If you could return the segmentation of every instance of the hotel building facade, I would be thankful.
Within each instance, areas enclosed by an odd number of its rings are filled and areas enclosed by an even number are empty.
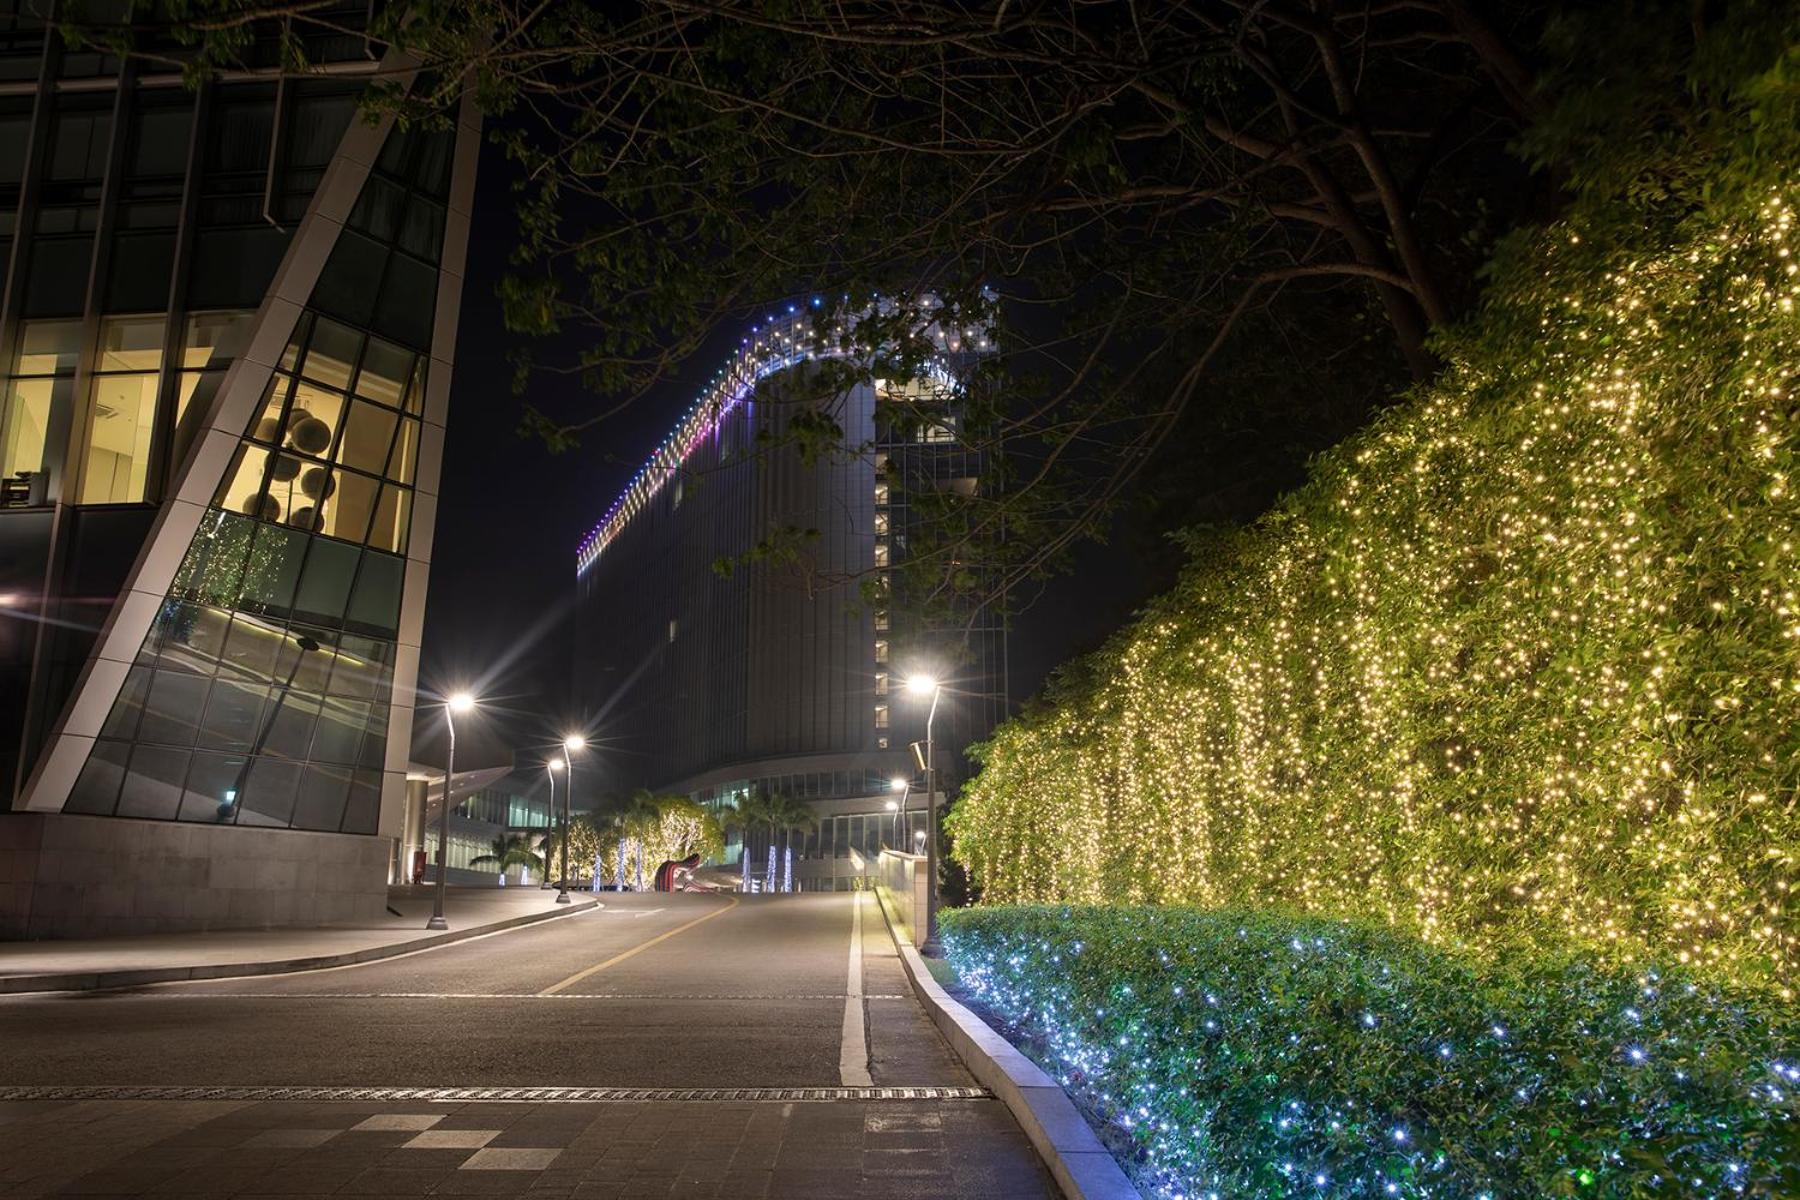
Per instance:
[[[173,70],[68,48],[56,34],[16,17],[0,36],[0,781],[0,937],[351,921],[379,915],[399,864],[418,655],[480,123],[469,96],[432,128],[361,119],[357,102],[372,77],[413,85],[406,61],[355,35],[310,39],[308,75],[282,78],[273,29],[237,69],[192,89]]]
[[[983,459],[957,437],[959,370],[980,348],[940,331],[943,350],[930,383],[864,383],[843,393],[836,416],[847,452],[805,457],[787,427],[809,404],[792,400],[790,390],[832,353],[838,338],[815,336],[810,308],[798,305],[755,326],[740,350],[617,500],[577,552],[577,692],[599,737],[593,758],[614,793],[644,787],[720,807],[759,791],[785,794],[808,804],[819,827],[792,839],[797,884],[809,890],[852,886],[852,850],[871,858],[885,845],[917,846],[924,830],[925,784],[909,746],[924,740],[928,704],[901,686],[908,672],[927,670],[951,680],[932,727],[941,787],[953,795],[965,746],[990,732],[1006,711],[1006,644],[999,617],[985,609],[950,628],[929,628],[886,606],[916,522],[911,498],[926,490],[975,496],[984,483]],[[748,849],[753,877],[766,861],[767,834],[751,830]],[[742,837],[731,838],[727,861],[745,852]],[[772,540],[787,547],[777,554],[751,553]],[[912,419],[891,419],[901,405]]]

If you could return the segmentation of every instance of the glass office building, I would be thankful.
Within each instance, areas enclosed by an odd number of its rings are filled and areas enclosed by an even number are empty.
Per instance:
[[[468,97],[435,128],[359,119],[358,98],[374,74],[411,83],[404,61],[353,34],[311,38],[306,77],[281,77],[274,31],[246,52],[246,66],[192,89],[172,70],[80,51],[19,16],[0,17],[0,738],[0,768],[13,810],[0,824],[12,888],[0,887],[0,932],[26,936],[348,919],[380,912],[399,834],[423,608],[479,126]]]
[[[644,787],[720,806],[758,791],[785,794],[809,804],[821,825],[810,837],[793,839],[799,881],[806,887],[848,886],[852,850],[872,854],[886,839],[910,844],[923,825],[924,786],[908,746],[924,737],[927,706],[900,686],[907,672],[927,669],[954,679],[933,726],[944,789],[956,783],[963,747],[987,734],[1006,712],[1005,636],[998,614],[980,610],[939,628],[912,627],[902,607],[887,607],[915,518],[909,499],[926,490],[975,496],[983,485],[983,460],[956,436],[958,368],[975,350],[955,331],[939,331],[945,353],[928,381],[899,386],[878,380],[849,389],[836,415],[850,452],[808,458],[783,436],[790,420],[808,406],[787,401],[789,384],[837,351],[838,338],[815,336],[808,310],[796,309],[760,325],[583,543],[577,555],[577,687],[605,749],[595,760],[613,791]],[[804,531],[789,553],[741,558],[781,530]],[[888,811],[894,778],[910,782],[910,819]],[[763,863],[767,834],[750,833],[752,871]],[[871,603],[857,600],[863,582],[873,585]]]

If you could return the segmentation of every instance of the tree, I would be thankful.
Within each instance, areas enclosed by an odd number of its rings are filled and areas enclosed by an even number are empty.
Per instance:
[[[783,866],[780,890],[784,892],[793,892],[793,852],[791,841],[793,833],[800,831],[810,832],[816,830],[819,822],[808,805],[784,793],[773,797],[772,814],[772,827],[781,831],[783,843]]]
[[[512,329],[581,347],[572,358],[524,355],[518,376],[578,375],[603,401],[577,411],[531,410],[526,424],[558,448],[664,380],[716,333],[817,295],[812,324],[843,358],[792,389],[790,433],[810,453],[868,452],[844,443],[842,406],[849,387],[876,379],[917,383],[947,347],[974,349],[953,437],[984,457],[989,478],[976,494],[924,496],[894,603],[954,613],[1018,592],[1060,565],[1074,539],[1102,531],[1136,479],[1186,420],[1213,429],[1245,406],[1219,403],[1281,360],[1359,417],[1393,381],[1433,374],[1429,336],[1470,304],[1475,268],[1531,196],[1505,147],[1542,106],[1532,68],[1515,46],[1535,42],[1544,5],[1514,2],[1492,23],[1469,1],[1194,0],[1154,8],[1126,3],[978,8],[943,0],[662,5],[491,2],[376,8],[369,33],[410,53],[427,71],[411,92],[383,84],[373,98],[412,120],[440,119],[454,90],[473,77],[497,138],[520,169],[521,240],[503,296]],[[85,35],[116,50],[174,58],[196,74],[235,64],[257,19],[283,18],[289,63],[304,67],[302,33],[341,32],[342,12],[240,0],[156,0],[130,27],[87,23]],[[901,399],[887,413],[901,428],[932,422],[930,404]],[[148,49],[153,13],[185,51]],[[778,530],[758,550],[800,557]],[[1283,384],[1303,409],[1308,388]]]
[[[490,851],[471,859],[471,866],[494,864],[498,869],[498,874],[503,878],[506,871],[514,866],[520,866],[529,871],[545,872],[545,860],[531,850],[529,838],[521,834],[502,833],[492,838]]]
[[[739,832],[741,841],[740,852],[740,890],[747,893],[749,889],[749,860],[748,831],[756,824],[755,803],[751,797],[746,795],[725,805],[720,811],[719,820],[722,830]]]

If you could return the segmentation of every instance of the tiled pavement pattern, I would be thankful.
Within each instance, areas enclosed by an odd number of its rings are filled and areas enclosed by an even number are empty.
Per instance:
[[[496,1195],[553,1200],[646,1200],[651,1197],[775,1197],[781,1200],[926,1198],[998,1200],[1056,1195],[1041,1162],[1003,1107],[992,1099],[930,1102],[858,1101],[811,1103],[534,1103],[118,1101],[0,1102],[0,1196],[105,1195],[200,1197]]]

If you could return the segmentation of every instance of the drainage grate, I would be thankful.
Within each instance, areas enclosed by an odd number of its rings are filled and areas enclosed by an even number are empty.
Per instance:
[[[33,1100],[66,1101],[123,1100],[531,1102],[544,1103],[935,1101],[992,1099],[992,1092],[980,1087],[916,1086],[743,1088],[502,1087],[277,1086],[245,1087],[163,1086],[0,1086],[0,1101]]]

